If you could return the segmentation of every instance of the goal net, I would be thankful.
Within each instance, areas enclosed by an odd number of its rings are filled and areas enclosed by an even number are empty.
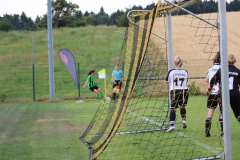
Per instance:
[[[222,151],[223,153],[222,138],[220,135],[220,128],[217,115],[212,119],[211,138],[206,138],[204,132],[205,121],[207,114],[207,97],[206,93],[207,85],[204,79],[209,68],[212,64],[212,59],[219,50],[218,17],[217,13],[205,14],[198,14],[185,9],[186,7],[199,5],[194,1],[185,1],[177,3],[157,3],[153,10],[145,11],[131,11],[128,16],[129,20],[129,26],[127,32],[126,45],[124,50],[124,87],[118,99],[107,102],[103,102],[99,107],[94,117],[87,128],[81,136],[81,141],[88,146],[90,154],[90,159],[123,160],[147,160],[152,159],[156,160],[191,159],[219,159],[223,158]],[[166,15],[172,14],[172,28],[174,56],[179,56],[184,60],[183,64],[183,68],[189,72],[189,99],[186,107],[187,113],[187,128],[182,128],[182,120],[178,109],[177,112],[176,130],[170,133],[165,131],[169,126],[169,91],[166,79],[168,71],[168,52],[167,44],[169,43],[167,38]],[[218,114],[218,108],[214,114]]]

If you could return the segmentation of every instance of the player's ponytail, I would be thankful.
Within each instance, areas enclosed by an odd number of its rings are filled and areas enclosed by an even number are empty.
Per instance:
[[[95,70],[90,70],[92,71],[89,71],[88,75],[93,75],[91,74],[95,73]]]
[[[176,57],[175,58],[174,63],[176,67],[182,67],[183,63],[183,60],[178,56]]]
[[[218,51],[213,60],[213,63],[216,64],[220,64],[221,61],[220,56],[220,52]]]
[[[234,65],[236,62],[236,58],[233,54],[229,54],[228,59],[228,61],[230,65]]]

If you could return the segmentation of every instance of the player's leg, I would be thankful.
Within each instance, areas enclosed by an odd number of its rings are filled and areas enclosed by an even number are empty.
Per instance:
[[[231,107],[236,118],[240,123],[240,94],[238,93],[233,93],[231,94],[230,95],[230,101]]]
[[[116,88],[116,92],[115,90],[116,96],[116,98],[118,98],[120,91],[120,83],[122,82],[118,81],[117,80]]]
[[[122,81],[118,80],[120,81],[117,81],[115,88],[115,95],[116,93],[115,98],[116,99],[118,99],[119,95],[121,91],[122,85]]]
[[[119,94],[121,92],[123,83],[121,80],[119,83]]]
[[[96,96],[98,99],[102,99],[104,97],[103,93],[102,93],[100,88],[97,86],[96,87],[95,85],[94,90],[93,92],[97,95]]]
[[[210,95],[208,96],[207,105],[208,111],[206,120],[205,121],[205,135],[206,137],[210,137],[211,136],[210,131],[211,130],[212,118],[214,114],[215,108],[217,107],[218,103],[218,96],[216,95]]]
[[[118,83],[119,82],[115,81],[113,83],[113,88],[112,99],[115,100],[117,99],[118,95]]]
[[[186,108],[188,101],[188,99],[189,95],[188,90],[184,90],[179,97],[180,97],[179,101],[180,109],[180,116],[181,114],[183,128],[187,128],[186,117],[186,112],[187,114]]]
[[[223,130],[223,118],[222,105],[221,95],[218,95],[218,99],[219,113],[219,122],[221,131],[221,135],[222,137],[224,133]]]
[[[170,106],[169,113],[170,111],[169,121],[169,125],[170,125],[168,129],[167,128],[167,132],[171,132],[175,130],[176,128],[176,116],[177,100],[178,96],[175,94],[177,94],[176,91],[171,91],[170,94]]]

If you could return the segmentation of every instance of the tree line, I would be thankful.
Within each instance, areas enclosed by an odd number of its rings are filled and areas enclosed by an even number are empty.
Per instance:
[[[148,10],[153,9],[155,3],[153,3],[145,7],[139,6],[134,6],[131,8],[123,10],[118,10],[110,15],[105,12],[103,6],[98,13],[90,12],[86,12],[84,13],[80,10],[78,5],[71,2],[67,2],[66,0],[54,0],[53,3],[53,25],[55,28],[64,27],[78,27],[90,25],[95,25],[93,26],[102,25],[114,25],[120,27],[126,27],[128,24],[127,15],[128,11],[133,10]],[[47,27],[47,16],[46,14],[42,16],[37,16],[35,20],[33,20],[29,17],[23,12],[20,15],[16,14],[12,15],[6,14],[0,17],[0,31],[19,30],[37,30],[42,29]],[[206,13],[217,12],[218,8],[217,2],[213,0],[207,1],[201,1],[196,5],[190,6],[186,8],[195,13]],[[227,11],[240,11],[240,0],[235,0],[227,3]],[[185,14],[182,10],[175,13],[178,14]]]

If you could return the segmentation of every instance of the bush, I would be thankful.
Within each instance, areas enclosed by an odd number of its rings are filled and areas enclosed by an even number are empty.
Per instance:
[[[6,101],[7,97],[7,95],[3,94],[1,94],[0,97],[0,102],[2,102],[2,103]]]
[[[4,20],[0,20],[0,31],[6,31],[6,32],[10,30],[12,29],[10,28],[12,28],[10,23],[9,22]]]
[[[205,93],[202,93],[200,87],[195,84],[197,83],[193,82],[192,82],[189,87],[189,94],[192,95],[199,96],[197,95],[202,95]]]

